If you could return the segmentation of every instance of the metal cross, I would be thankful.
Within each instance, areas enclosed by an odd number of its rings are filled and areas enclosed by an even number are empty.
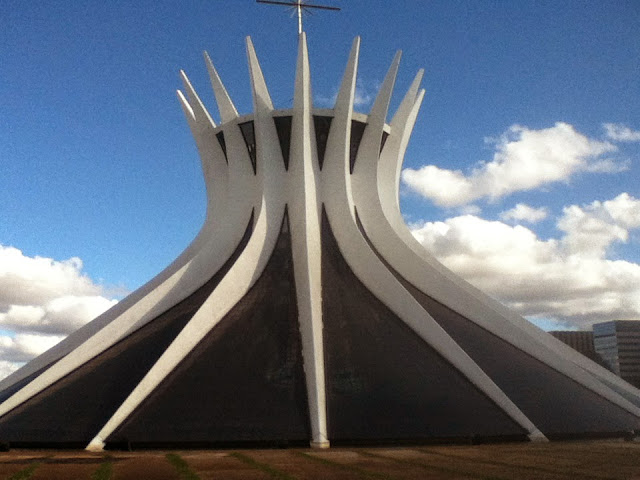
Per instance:
[[[289,6],[295,8],[297,14],[298,20],[298,33],[301,34],[303,30],[302,25],[302,18],[303,12],[308,12],[312,9],[334,10],[335,12],[341,8],[328,6],[303,3],[303,0],[289,1],[263,0],[255,0],[259,3],[279,5]]]

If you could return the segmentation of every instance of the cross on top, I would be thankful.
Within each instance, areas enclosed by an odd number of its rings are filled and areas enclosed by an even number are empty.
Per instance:
[[[302,25],[302,18],[303,12],[308,12],[312,9],[334,10],[335,12],[341,8],[321,5],[308,4],[303,2],[303,0],[289,1],[263,0],[255,0],[259,3],[278,5],[282,5],[294,8],[297,14],[298,22],[298,33],[301,34],[303,30]]]

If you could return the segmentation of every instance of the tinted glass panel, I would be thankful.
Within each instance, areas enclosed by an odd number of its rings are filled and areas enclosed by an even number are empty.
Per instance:
[[[313,116],[314,121],[318,158],[319,166],[322,170],[326,148],[327,142],[332,120],[334,118],[327,116]]]
[[[228,160],[226,147],[226,143],[223,131],[219,131],[216,135],[218,141],[224,154],[226,161],[228,165]]]
[[[255,175],[256,171],[256,145],[254,125],[254,121],[249,121],[242,123],[238,124],[244,139]]]
[[[274,121],[279,141],[286,170],[288,170],[289,165],[291,136],[292,118],[291,116],[285,116],[281,117],[274,117]]]
[[[383,149],[389,135],[387,132],[383,131],[381,139],[380,152],[381,153]]]
[[[351,128],[350,147],[350,173],[352,173],[356,162],[358,149],[367,124],[356,120],[352,120]]]

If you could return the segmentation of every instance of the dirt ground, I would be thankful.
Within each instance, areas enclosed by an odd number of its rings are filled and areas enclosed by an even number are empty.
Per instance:
[[[349,479],[506,479],[538,480],[575,479],[640,479],[640,443],[617,441],[599,441],[595,442],[564,442],[540,444],[513,444],[466,446],[426,446],[387,448],[336,448],[321,451],[308,449],[189,451],[149,451],[90,453],[82,451],[14,450],[0,454],[0,480],[73,480],[77,479],[92,480],[209,480],[218,479],[241,480],[278,479],[282,480]]]

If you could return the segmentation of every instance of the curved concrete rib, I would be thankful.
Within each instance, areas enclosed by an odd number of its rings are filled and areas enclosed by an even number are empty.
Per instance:
[[[320,228],[321,206],[317,182],[319,174],[315,136],[312,114],[312,103],[308,52],[305,32],[299,36],[299,43],[294,98],[291,138],[291,158],[295,159],[289,166],[287,187],[294,273],[299,322],[302,342],[302,350],[309,408],[313,448],[329,448],[329,440],[327,434],[326,403],[322,322],[321,245],[321,232]]]
[[[170,265],[140,288],[110,309],[97,317],[89,323],[72,333],[62,341],[30,362],[22,368],[0,381],[0,390],[4,390],[21,381],[57,361],[79,346],[101,329],[124,314],[137,315],[150,311],[156,303],[148,298],[151,292],[163,286],[170,289],[175,283],[175,276],[180,276],[181,269],[185,267],[195,255],[198,247],[202,242],[211,226],[209,222],[205,222],[199,233],[191,243]],[[197,140],[201,138],[194,111],[182,93],[178,90],[177,94],[191,130]],[[202,165],[208,191],[211,182],[217,182],[215,190],[222,188],[222,178],[218,180],[207,174],[209,167],[203,159]],[[213,203],[209,198],[208,205]]]
[[[639,415],[640,396],[634,393],[635,387],[623,385],[619,389],[605,381],[613,376],[616,384],[624,383],[620,379],[563,344],[561,348],[554,347],[547,334],[452,273],[425,250],[411,234],[403,221],[397,206],[398,178],[400,166],[421,98],[409,109],[416,86],[412,85],[392,122],[390,136],[381,155],[377,173],[367,164],[354,174],[354,187],[356,191],[356,202],[363,226],[375,247],[406,280],[425,293],[487,330],[633,414]],[[378,196],[369,186],[378,185]],[[376,146],[371,144],[367,149],[371,150]]]
[[[195,240],[172,264],[145,286],[116,306],[89,324],[92,328],[81,331],[82,335],[75,335],[65,348],[43,355],[35,365],[28,364],[32,370],[53,357],[51,366],[3,402],[0,406],[0,416],[5,414],[110,347],[126,336],[144,325],[175,304],[186,298],[203,285],[226,261],[236,248],[244,232],[241,225],[246,225],[250,217],[253,204],[243,191],[232,187],[247,187],[246,173],[233,165],[228,169],[221,148],[215,141],[211,141],[213,124],[187,78],[182,74],[191,101],[183,105],[188,121],[194,128],[196,141],[200,150],[208,196],[206,221]],[[232,139],[232,143],[242,142],[242,139]],[[184,101],[185,96],[178,95]]]
[[[361,139],[354,168],[352,174],[354,178],[362,177],[358,172],[369,170],[371,166],[377,164],[386,117],[390,102],[401,57],[401,51],[398,51],[394,57],[377,95],[368,117],[367,126]],[[365,187],[368,188],[375,186],[375,182]]]
[[[393,183],[388,183],[391,188],[389,192],[380,192],[382,203],[400,211],[399,202],[399,184],[402,162],[409,138],[424,96],[424,90],[419,91],[420,86],[425,70],[420,68],[390,123],[391,133],[383,150],[380,154],[380,160],[378,164],[378,175],[386,180],[393,179]],[[398,155],[399,160],[394,162],[394,154]],[[382,195],[389,193],[383,201]],[[385,155],[385,151],[394,153]],[[382,161],[387,157],[390,161]]]
[[[227,263],[230,268],[189,321],[86,447],[91,450],[101,450],[105,443],[203,339],[242,300],[265,270],[280,236],[285,216],[290,230],[293,269],[311,433],[312,447],[328,447],[322,307],[322,209],[345,262],[359,281],[419,337],[530,435],[531,440],[546,440],[541,432],[457,343],[431,316],[413,287],[573,381],[640,418],[640,391],[588,360],[461,279],[435,259],[414,238],[400,215],[398,192],[402,160],[425,93],[420,88],[423,71],[418,72],[389,125],[385,124],[401,53],[396,54],[368,116],[353,113],[360,38],[354,40],[333,111],[316,109],[315,114],[331,118],[322,172],[319,168],[306,34],[299,35],[293,110],[276,112],[252,43],[249,37],[246,44],[253,98],[254,115],[241,118],[206,51],[204,55],[222,124],[217,126],[184,72],[180,71],[185,91],[176,93],[200,153],[207,192],[207,217],[196,238],[171,265],[136,292],[1,383],[0,390],[13,386],[14,393],[0,405],[0,417],[44,390],[196,291]],[[351,127],[353,119],[367,124],[357,149],[357,157],[350,174]],[[280,140],[287,115],[291,115],[290,145],[281,145]],[[238,249],[250,221],[253,228],[245,246]],[[249,140],[248,122],[252,122],[255,143]],[[289,163],[285,168],[283,151],[289,148]],[[389,133],[381,150],[384,132]]]
[[[458,285],[466,295],[470,295],[513,324],[523,333],[528,334],[529,339],[545,347],[546,351],[552,351],[590,373],[598,380],[636,406],[640,407],[640,391],[611,372],[589,360],[562,342],[542,331],[520,316],[467,282],[459,278],[427,252],[425,248],[413,237],[401,216],[398,201],[399,178],[403,158],[422,98],[424,91],[414,101],[413,96],[413,84],[391,122],[392,134],[386,144],[380,160],[378,176],[378,185],[382,206],[388,221],[407,246],[447,278]],[[395,170],[395,175],[390,174],[390,170]],[[413,102],[413,108],[409,107]]]
[[[257,146],[257,176],[262,185],[262,192],[260,204],[256,205],[258,213],[252,234],[247,245],[231,268],[200,308],[118,409],[88,445],[87,450],[99,451],[103,449],[105,440],[155,389],[162,381],[247,293],[263,272],[274,249],[280,233],[285,211],[286,196],[280,184],[284,174],[284,166],[274,122],[259,121],[272,116],[273,108],[269,107],[269,94],[256,57],[247,39],[252,75],[252,84],[254,95],[256,139]]]
[[[342,255],[353,272],[366,287],[417,334],[498,406],[533,438],[544,438],[541,432],[449,336],[398,281],[371,249],[361,234],[356,223],[349,170],[348,153],[356,73],[355,62],[350,61],[336,103],[335,114],[327,145],[322,173],[323,198],[328,219]],[[377,110],[381,116],[386,114],[386,108]]]
[[[204,52],[204,56],[210,79],[218,107],[222,124],[228,123],[238,117],[238,112],[220,78],[207,52]]]

